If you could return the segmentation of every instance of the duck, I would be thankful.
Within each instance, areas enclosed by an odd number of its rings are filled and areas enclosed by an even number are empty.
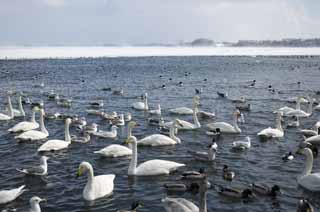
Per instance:
[[[99,100],[97,101],[93,101],[89,103],[90,107],[95,108],[101,108],[105,105],[104,104],[103,100]]]
[[[224,165],[223,170],[223,179],[228,180],[226,181],[231,181],[233,180],[235,176],[235,172],[230,170],[228,166],[226,165]]]
[[[179,108],[170,109],[169,112],[173,114],[182,115],[193,115],[193,109],[186,107],[177,107]],[[199,103],[199,96],[197,95],[196,94],[193,98],[193,106],[197,103]]]
[[[10,120],[14,118],[14,114],[11,102],[11,98],[8,94],[8,110],[9,114],[0,113],[0,121],[6,121]]]
[[[210,129],[206,131],[206,134],[210,136],[220,136],[221,133],[220,128],[215,128],[217,129]]]
[[[229,97],[228,96],[228,94],[224,92],[218,91],[217,92],[218,97],[225,98]]]
[[[45,115],[44,109],[40,109],[40,131],[36,130],[30,130],[22,133],[22,134],[15,136],[15,139],[25,141],[30,141],[41,140],[46,139],[49,135],[49,134],[45,126],[44,121],[44,113]]]
[[[308,117],[312,115],[313,108],[313,104],[314,102],[313,98],[309,98],[311,97],[307,98],[309,99],[309,103],[307,104],[309,104],[308,111],[306,112],[300,109],[297,109],[289,112],[285,115],[289,116],[304,117],[302,118]]]
[[[281,191],[279,186],[277,185],[273,185],[272,187],[266,184],[260,183],[254,183],[250,185],[253,192],[259,194],[259,195],[263,195],[268,196],[275,197],[279,194],[281,194]]]
[[[148,118],[147,121],[148,125],[153,126],[155,126],[162,127],[164,124],[165,123],[163,118],[161,117],[157,118]]]
[[[113,120],[118,118],[118,113],[114,111],[113,112],[109,114],[107,113],[102,113],[101,115],[104,119],[109,120]]]
[[[260,131],[260,132],[257,133],[257,135],[263,138],[282,138],[284,136],[284,132],[282,128],[281,122],[282,116],[281,112],[279,112],[277,113],[276,124],[276,128],[272,128],[270,127]]]
[[[92,166],[89,162],[83,161],[79,166],[77,174],[77,178],[86,173],[88,174],[87,182],[83,191],[83,198],[87,201],[93,201],[100,198],[111,195],[114,189],[114,183],[115,175],[113,174],[94,176],[94,171]]]
[[[59,99],[59,95],[57,93],[56,94],[54,90],[51,90],[49,94],[47,96],[49,101],[50,100],[55,100]]]
[[[19,187],[14,189],[6,190],[0,190],[0,204],[6,204],[15,200],[16,199],[26,191],[25,186],[26,185],[23,185]]]
[[[119,89],[121,90],[115,90],[111,93],[114,95],[119,95],[123,96],[124,92],[123,88]]]
[[[110,120],[111,124],[113,125],[120,126],[124,126],[125,125],[124,114],[120,114],[118,118],[117,116],[115,119]]]
[[[149,114],[154,115],[161,115],[161,107],[159,103],[157,106],[157,109],[151,110],[148,111]]]
[[[285,161],[293,160],[294,158],[294,156],[291,151],[290,152],[282,156],[282,160]]]
[[[251,140],[249,136],[247,136],[245,141],[236,141],[232,143],[232,148],[235,149],[245,150],[250,148],[251,146]]]
[[[310,148],[304,148],[303,153],[306,157],[306,163],[305,168],[302,173],[302,174],[297,177],[298,184],[302,187],[310,191],[315,192],[319,192],[320,190],[320,173],[310,173],[312,172],[313,162],[313,154]]]
[[[235,108],[241,111],[250,111],[251,109],[251,104],[249,103],[240,103],[242,104],[238,104],[234,107],[237,107]]]
[[[116,212],[137,212],[138,208],[143,207],[143,206],[139,201],[135,201],[131,204],[131,208],[128,210],[119,210]]]
[[[13,109],[14,115],[16,117],[25,117],[26,114],[25,113],[22,102],[22,97],[20,94],[18,101],[18,103],[19,109]]]
[[[132,107],[137,110],[143,110],[147,111],[149,110],[148,101],[148,95],[146,92],[143,97],[143,100],[145,101],[141,102],[137,102],[133,103]]]
[[[165,210],[168,212],[207,212],[207,191],[209,187],[210,189],[210,184],[207,179],[205,175],[201,174],[197,175],[194,175],[194,179],[193,177],[187,179],[195,182],[192,184],[196,184],[199,188],[200,200],[199,207],[197,206],[192,202],[186,199],[182,198],[174,198],[168,197],[164,198],[161,200],[164,205]]]
[[[242,96],[238,99],[232,99],[231,101],[234,103],[246,103],[247,101],[246,97],[244,96]]]
[[[52,151],[56,151],[68,148],[71,143],[71,137],[69,132],[69,128],[71,123],[72,122],[70,118],[67,118],[65,121],[65,140],[61,140],[55,139],[46,141],[46,142],[39,147],[37,151],[39,152]]]
[[[139,145],[150,146],[162,146],[180,144],[181,142],[181,141],[175,134],[175,130],[178,126],[182,126],[181,125],[178,119],[175,119],[174,123],[170,128],[169,137],[165,135],[159,134],[154,134],[146,137],[142,139],[137,141],[138,146]]]
[[[37,196],[33,196],[29,201],[30,205],[30,209],[29,212],[41,212],[40,202],[43,202],[47,200],[45,199],[41,199],[41,198]]]
[[[34,108],[32,110],[32,116],[30,121],[23,121],[18,123],[12,127],[8,129],[8,132],[14,133],[19,132],[25,132],[30,130],[34,130],[38,128],[39,128],[39,123],[36,122],[35,118],[35,114],[38,109]]]
[[[216,158],[216,154],[218,146],[214,140],[213,140],[212,144],[211,144],[207,146],[208,150],[207,152],[198,151],[194,151],[188,150],[188,151],[196,160],[203,161],[214,161]]]
[[[219,188],[218,193],[225,196],[233,198],[238,198],[245,199],[252,198],[254,196],[252,190],[248,189],[248,188],[243,190],[234,188],[219,186]]]
[[[314,208],[309,201],[305,199],[300,199],[302,200],[299,200],[296,212],[313,212],[315,211]]]
[[[97,132],[93,132],[92,135],[103,138],[116,138],[117,136],[117,131],[118,127],[114,125],[111,127],[111,131],[106,131],[98,130]]]
[[[48,174],[48,169],[47,160],[50,158],[46,156],[41,156],[40,159],[40,164],[39,166],[35,166],[21,169],[17,169],[17,171],[25,174],[28,175],[43,176]]]
[[[64,98],[58,98],[56,102],[57,104],[58,105],[64,107],[68,107],[68,108],[72,106],[72,99]]]
[[[129,139],[127,139],[126,143],[131,143],[132,145],[132,150],[133,152],[128,170],[128,175],[145,176],[163,175],[167,175],[181,167],[185,167],[185,164],[173,162],[174,161],[161,160],[157,159],[146,161],[138,166],[137,165],[137,141],[136,137],[130,135]]]
[[[239,110],[236,110],[233,114],[233,125],[230,124],[225,122],[215,122],[207,124],[207,128],[209,128],[211,130],[215,130],[219,127],[220,133],[227,133],[236,134],[241,133],[241,129],[238,126],[237,121],[238,123],[238,118],[241,114]]]

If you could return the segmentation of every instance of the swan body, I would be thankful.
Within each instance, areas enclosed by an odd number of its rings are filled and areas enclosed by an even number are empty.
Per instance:
[[[250,137],[246,137],[246,141],[236,141],[232,143],[232,148],[235,149],[239,149],[243,150],[248,149],[251,147],[251,141]]]
[[[308,112],[306,112],[300,109],[300,108],[289,112],[285,115],[289,116],[302,117],[304,117],[302,118],[308,117],[312,115],[313,105],[314,101],[313,98],[309,98],[309,102],[310,100],[309,105]]]
[[[310,144],[316,145],[320,145],[320,135],[314,135],[316,136],[312,136],[306,139],[305,138],[305,142],[312,143]]]
[[[40,131],[35,130],[31,130],[24,132],[21,134],[17,136],[15,136],[15,139],[22,140],[32,140],[30,141],[38,140],[42,140],[48,137],[50,135],[45,127],[44,122],[44,110],[42,109],[40,109]]]
[[[132,155],[132,150],[127,147],[120,145],[116,144],[112,144],[100,150],[93,152],[96,154],[98,154],[105,157],[123,157]]]
[[[320,192],[320,173],[310,173],[312,172],[313,162],[313,155],[312,151],[308,148],[304,148],[303,152],[306,157],[306,165],[304,170],[300,176],[298,176],[297,181],[298,179],[298,184],[308,190],[315,192]]]
[[[197,115],[201,117],[203,119],[214,119],[215,117],[215,113],[211,112],[203,111],[198,111]]]
[[[35,117],[35,112],[33,109],[32,116],[32,117],[30,121],[26,121],[20,122],[11,128],[7,130],[9,131],[7,132],[23,132],[36,129],[39,128],[39,124],[36,122]]]
[[[0,121],[5,121],[10,120],[14,118],[14,114],[11,102],[11,99],[9,95],[8,96],[8,109],[9,115],[2,113],[0,113]]]
[[[103,138],[116,138],[117,136],[117,131],[118,127],[116,126],[112,126],[111,129],[111,131],[102,131],[100,130],[96,132],[93,132],[92,135]]]
[[[114,187],[114,182],[115,176],[114,174],[104,175],[94,176],[94,173],[93,168],[90,163],[86,162],[82,162],[79,167],[78,171],[77,176],[80,176],[86,172],[88,172],[87,175],[88,175],[87,182],[83,191],[83,198],[88,201],[92,201],[112,194]]]
[[[164,207],[166,211],[167,212],[199,212],[199,208],[193,203],[190,201],[183,198],[171,198],[167,197],[161,200],[164,204]]]
[[[154,134],[146,137],[138,141],[138,145],[157,146],[173,145],[181,143],[181,141],[177,136],[176,138],[175,132],[177,127],[180,124],[178,120],[175,120],[173,125],[171,125],[169,133],[170,137],[160,134]]]
[[[177,107],[179,108],[170,109],[169,112],[173,114],[184,115],[191,115],[193,114],[193,110],[191,108],[183,107]]]
[[[225,122],[216,122],[207,124],[207,127],[211,130],[215,130],[219,129],[220,131],[218,132],[223,133],[230,133],[232,134],[241,133],[241,129],[239,128],[237,123],[238,119],[238,116],[241,114],[239,110],[236,110],[233,115],[233,125],[230,124]]]
[[[137,110],[147,110],[145,111],[149,110],[148,101],[147,99],[148,95],[146,92],[144,95],[144,101],[142,102],[137,102],[133,103],[132,107]]]
[[[51,151],[56,151],[61,150],[67,148],[71,143],[71,137],[69,131],[69,127],[71,123],[71,119],[69,118],[67,118],[65,122],[65,140],[59,140],[55,139],[53,140],[49,140],[43,144],[38,148],[38,152]]]
[[[134,136],[130,136],[128,140],[127,138],[127,143],[132,143],[132,149],[133,153],[129,167],[128,171],[128,175],[146,176],[161,175],[166,175],[170,174],[170,172],[174,171],[180,167],[186,166],[183,164],[170,161],[164,160],[160,160],[156,159],[147,161],[141,164],[137,167],[137,140]]]
[[[151,110],[150,109],[149,114],[156,115],[161,115],[161,107],[159,103],[157,106],[157,109]]]
[[[0,204],[5,204],[15,200],[17,198],[25,191],[27,191],[23,188],[25,188],[25,185],[23,185],[18,188],[9,190],[0,190]]]
[[[284,132],[281,125],[281,114],[279,111],[277,114],[276,124],[276,128],[272,128],[270,127],[263,130],[257,133],[258,136],[269,138],[282,138],[284,136]]]

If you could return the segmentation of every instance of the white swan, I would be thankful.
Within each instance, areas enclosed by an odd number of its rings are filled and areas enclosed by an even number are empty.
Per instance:
[[[94,176],[94,173],[93,168],[90,163],[86,162],[82,162],[79,167],[78,171],[77,176],[80,176],[85,173],[88,172],[87,176],[88,174],[87,182],[83,191],[83,198],[88,201],[92,201],[112,194],[114,187],[114,182],[115,176],[114,174],[104,175]]]
[[[128,175],[146,176],[161,175],[166,175],[170,174],[170,172],[174,171],[180,167],[186,166],[183,164],[170,161],[164,160],[160,160],[156,159],[147,161],[141,164],[137,167],[137,140],[134,136],[130,136],[128,140],[125,142],[130,143],[132,143],[132,149],[133,153],[130,164],[128,170]]]
[[[48,137],[50,135],[45,127],[44,122],[44,110],[42,109],[40,109],[40,131],[34,130],[27,131],[17,136],[15,136],[15,139],[22,140],[32,140],[30,141],[38,140],[42,140]]]
[[[16,125],[9,129],[8,128],[8,132],[23,132],[36,129],[39,128],[39,123],[36,122],[35,117],[35,113],[36,109],[34,108],[32,111],[32,116],[30,121],[25,121],[17,123]]]
[[[29,211],[30,212],[41,212],[40,203],[41,202],[46,201],[46,199],[42,199],[36,196],[35,196],[31,198],[29,202],[30,203],[30,207],[31,207]]]
[[[17,111],[17,109],[13,109],[14,115],[16,117],[24,117],[26,115],[23,107],[22,100],[22,96],[19,96],[18,104],[19,108]]]
[[[154,134],[146,137],[140,140],[139,139],[137,143],[138,145],[153,146],[158,146],[173,145],[181,143],[181,141],[175,134],[175,133],[177,126],[181,126],[182,125],[178,122],[180,121],[176,119],[174,122],[175,123],[171,125],[169,133],[169,137],[165,135],[159,134]]]
[[[248,149],[251,147],[251,140],[249,136],[247,136],[245,141],[236,141],[232,143],[232,148],[235,149],[239,149],[243,150]]]
[[[272,128],[270,127],[263,130],[257,133],[258,136],[269,138],[280,138],[284,136],[284,132],[282,128],[281,121],[282,116],[280,112],[277,113],[276,124],[276,128]]]
[[[239,110],[236,110],[233,114],[233,125],[230,124],[225,122],[216,122],[207,124],[207,127],[211,130],[215,130],[219,129],[220,131],[220,133],[241,133],[241,129],[239,128],[237,123],[238,119],[238,118],[241,114]]]
[[[157,109],[151,110],[150,109],[149,114],[156,115],[161,115],[161,107],[159,103],[157,106]]]
[[[296,104],[296,108],[294,108],[286,106],[283,107],[278,109],[279,110],[273,111],[275,112],[273,113],[282,112],[285,117],[286,115],[286,114],[290,112],[295,110],[299,110],[301,109],[301,105],[302,97],[297,97],[295,100]]]
[[[311,191],[318,192],[320,191],[320,173],[310,173],[312,172],[313,164],[313,155],[312,151],[308,148],[305,148],[303,152],[306,157],[306,165],[304,170],[301,175],[297,177],[298,183],[301,186]]]
[[[148,99],[148,94],[146,93],[145,92],[143,102],[137,102],[133,103],[132,107],[137,110],[147,110],[145,111],[149,110],[148,102],[147,97]]]
[[[201,125],[199,121],[197,116],[198,112],[198,105],[200,104],[199,102],[195,102],[194,104],[193,115],[193,119],[194,123],[191,123],[183,120],[177,119],[179,122],[179,126],[178,124],[177,129],[182,130],[195,130],[201,128]],[[164,123],[164,126],[167,128],[171,126],[174,122],[171,121],[171,122]]]
[[[98,130],[97,132],[93,132],[92,135],[103,138],[116,138],[117,136],[117,131],[118,127],[114,125],[111,127],[111,131],[106,131]]]
[[[98,154],[105,157],[123,157],[132,155],[132,150],[124,146],[116,144],[112,144],[100,150],[93,152],[96,154]]]
[[[25,191],[26,191],[25,186],[26,185],[23,185],[18,188],[9,190],[0,190],[0,204],[5,204],[15,200],[17,198]]]
[[[186,107],[177,107],[179,108],[170,109],[169,112],[173,114],[184,115],[192,115],[193,113],[193,109]],[[193,98],[193,106],[197,103],[199,102],[199,96],[197,95],[196,94]]]
[[[310,144],[316,145],[320,145],[320,135],[315,135],[310,137],[305,139],[305,142],[312,143]]]
[[[65,122],[65,140],[60,140],[56,139],[52,140],[49,140],[43,144],[38,148],[38,152],[51,151],[56,151],[61,150],[67,148],[71,143],[71,137],[69,132],[69,128],[71,123],[71,119],[69,118],[67,118]]]
[[[303,117],[308,117],[312,115],[313,108],[313,104],[314,102],[313,98],[309,98],[309,101],[308,105],[309,103],[308,111],[306,112],[300,109],[298,109],[291,111],[286,114],[286,116],[290,116]]]
[[[9,115],[2,113],[0,113],[0,121],[5,121],[10,120],[14,118],[14,114],[11,102],[11,99],[9,95],[8,96],[8,109]]]

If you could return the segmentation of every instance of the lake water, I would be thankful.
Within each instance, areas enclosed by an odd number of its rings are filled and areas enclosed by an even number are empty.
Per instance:
[[[189,57],[179,56],[175,57],[141,57],[58,59],[38,59],[0,60],[0,101],[4,108],[6,90],[12,89],[26,92],[36,101],[44,99],[46,112],[73,113],[86,116],[89,122],[96,122],[104,129],[108,129],[108,123],[95,116],[86,115],[85,111],[89,101],[103,98],[105,111],[131,112],[135,120],[142,124],[132,133],[139,138],[156,133],[156,128],[148,126],[145,121],[147,116],[142,112],[131,110],[131,104],[137,101],[136,97],[145,92],[149,93],[150,108],[154,108],[160,102],[165,120],[169,120],[175,117],[168,113],[168,109],[181,106],[191,107],[195,88],[203,89],[201,96],[201,109],[216,112],[216,120],[231,122],[234,105],[230,100],[218,98],[215,91],[227,91],[231,98],[247,97],[252,107],[252,111],[244,113],[246,122],[240,125],[243,132],[239,135],[223,135],[218,143],[219,151],[215,162],[207,163],[194,161],[186,151],[190,149],[202,150],[210,143],[211,138],[205,134],[205,125],[210,121],[201,121],[202,128],[192,132],[187,131],[179,133],[182,144],[171,147],[138,148],[140,162],[152,159],[166,159],[187,164],[186,168],[181,170],[198,170],[201,166],[207,170],[209,182],[243,188],[254,181],[280,185],[284,194],[275,200],[268,197],[261,197],[248,203],[237,201],[221,196],[213,189],[208,190],[208,211],[294,211],[298,200],[295,196],[307,196],[318,210],[320,205],[319,196],[307,192],[297,186],[296,178],[304,167],[304,156],[298,156],[291,162],[283,162],[281,156],[289,151],[294,151],[302,138],[296,129],[286,129],[284,138],[279,141],[273,140],[261,143],[255,134],[262,129],[274,125],[275,116],[272,111],[285,105],[295,106],[283,100],[300,95],[314,95],[320,88],[320,57],[285,56],[269,57],[270,56],[256,57],[241,56],[231,57],[209,56],[199,56]],[[162,187],[164,183],[171,182],[179,176],[180,171],[169,176],[131,178],[127,176],[128,159],[101,159],[92,152],[113,143],[121,144],[126,136],[126,127],[120,128],[118,140],[92,138],[89,144],[72,143],[69,149],[55,153],[50,153],[48,183],[38,178],[26,177],[17,173],[16,168],[26,165],[38,163],[39,156],[36,151],[42,142],[24,143],[17,144],[12,135],[7,133],[7,129],[22,119],[15,120],[0,123],[0,189],[11,188],[26,184],[29,190],[18,199],[5,207],[17,208],[23,211],[28,208],[29,197],[36,195],[48,199],[47,203],[42,204],[43,211],[50,212],[64,211],[73,212],[113,212],[119,209],[129,208],[132,200],[141,200],[145,206],[138,211],[165,211],[160,200],[167,195]],[[87,177],[75,178],[80,161],[88,161],[92,164],[97,175],[111,173],[116,174],[114,195],[101,199],[91,205],[82,199],[82,193]],[[33,53],[5,50],[1,49],[1,57],[19,58],[60,57],[60,53],[45,52],[48,48],[42,50],[36,49]],[[73,99],[74,103],[72,109],[64,109],[47,100],[44,94],[54,88],[57,93]],[[241,152],[230,151],[232,141],[244,138],[249,135],[252,140],[252,147],[249,151]],[[46,121],[46,126],[50,134],[49,138],[63,138],[63,121]],[[236,179],[231,183],[223,180],[221,169],[225,163],[236,172]],[[303,128],[311,127],[320,117],[316,111],[310,118],[300,120]],[[100,90],[105,87],[124,88],[124,97],[114,96],[110,92]],[[73,54],[65,54],[61,57],[80,57],[77,48]],[[273,94],[266,89],[270,83],[279,93]],[[197,196],[186,194],[181,196],[197,202]],[[254,78],[258,81],[255,89],[247,86]],[[314,170],[318,171],[320,167],[319,158],[314,160]],[[184,116],[180,119],[192,121],[192,116]],[[42,82],[46,84],[44,88],[35,87]],[[108,56],[125,56],[113,52]],[[110,53],[104,52],[94,56],[104,56]],[[90,52],[81,56],[86,57],[93,56]],[[184,83],[183,87],[176,86],[180,81]],[[27,114],[30,115],[30,108],[27,107]],[[159,88],[165,84],[166,89]],[[302,82],[299,87],[297,80]],[[187,71],[190,75],[184,76]]]

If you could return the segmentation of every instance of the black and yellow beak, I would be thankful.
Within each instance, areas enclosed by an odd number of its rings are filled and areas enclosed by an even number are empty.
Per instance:
[[[79,168],[76,175],[77,178],[81,176],[82,174],[82,168]]]

